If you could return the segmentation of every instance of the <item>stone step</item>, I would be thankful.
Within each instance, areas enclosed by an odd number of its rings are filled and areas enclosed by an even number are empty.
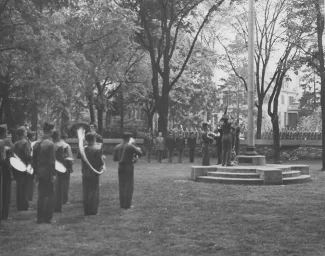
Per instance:
[[[196,181],[198,182],[213,183],[229,184],[246,185],[263,185],[263,180],[261,179],[249,178],[251,179],[243,178],[226,178],[222,177],[204,176],[198,176]]]
[[[258,173],[240,173],[226,172],[222,172],[216,171],[218,172],[208,172],[208,176],[218,177],[235,178],[240,178],[244,179],[257,178],[257,179],[261,177],[260,176]]]
[[[282,172],[283,178],[296,177],[300,176],[300,171],[285,171],[287,172]]]
[[[283,178],[283,184],[285,185],[294,184],[298,184],[307,182],[311,181],[311,176],[309,175],[301,175],[297,177],[293,177]]]
[[[256,173],[256,167],[248,166],[224,166],[218,165],[217,168],[217,172],[221,172],[238,173]]]

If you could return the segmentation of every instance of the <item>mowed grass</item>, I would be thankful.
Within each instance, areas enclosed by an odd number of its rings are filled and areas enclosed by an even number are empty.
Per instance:
[[[108,155],[107,160],[108,171],[101,176],[99,216],[83,216],[80,161],[76,160],[70,188],[70,204],[63,206],[63,213],[55,213],[52,224],[36,224],[36,196],[31,204],[32,209],[27,212],[17,212],[13,195],[10,220],[2,222],[0,229],[0,255],[29,255],[33,256],[60,255],[131,255],[137,256],[152,255],[230,255],[254,255],[258,256],[277,255],[301,255],[306,256],[325,255],[325,198],[324,193],[325,173],[319,171],[321,162],[295,162],[309,164],[311,168],[312,182],[300,185],[278,186],[243,186],[196,183],[189,180],[191,166],[186,158],[183,164],[164,162],[160,165],[154,160],[149,164],[142,158],[135,166],[135,189],[133,199],[134,208],[127,211],[119,210],[117,164],[111,161],[112,157]],[[200,164],[200,159],[196,159],[196,164]],[[16,186],[13,182],[13,193]],[[211,163],[217,162],[213,158]]]

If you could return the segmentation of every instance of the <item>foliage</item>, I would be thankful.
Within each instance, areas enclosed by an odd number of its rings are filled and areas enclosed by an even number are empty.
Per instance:
[[[315,132],[322,131],[322,124],[321,109],[319,106],[311,115],[305,116],[300,117],[298,123],[297,129],[306,132]]]

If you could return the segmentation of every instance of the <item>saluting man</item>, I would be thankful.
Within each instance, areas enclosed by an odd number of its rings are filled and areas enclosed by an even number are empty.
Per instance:
[[[54,202],[54,184],[56,179],[55,160],[56,162],[55,152],[55,148],[54,144],[52,140],[52,136],[54,125],[45,123],[43,127],[43,132],[44,134],[41,141],[36,142],[33,148],[33,166],[38,182],[38,189],[37,212],[37,223],[50,223],[53,216]]]
[[[26,172],[17,171],[16,169],[16,192],[17,210],[20,211],[24,211],[29,209],[28,190],[28,185],[30,178],[31,175],[25,171]],[[23,163],[27,166],[32,163],[31,162],[31,146],[28,141],[26,137],[27,135],[27,129],[23,126],[22,126],[17,129],[17,134],[18,140],[15,142],[14,147],[14,153],[21,159]]]
[[[141,149],[129,143],[131,137],[131,133],[124,133],[123,138],[123,142],[115,147],[114,151],[113,160],[118,161],[119,165],[118,166],[119,188],[120,208],[127,209],[131,208],[133,192],[134,190],[134,166],[133,159],[134,155],[142,156],[142,152]]]
[[[84,215],[96,215],[98,211],[99,199],[99,174],[95,173],[87,163],[82,159],[82,175],[83,193],[83,197]],[[96,143],[96,132],[91,132],[86,134],[85,138],[88,146],[85,146],[85,154],[90,164],[96,171],[100,172],[105,165],[103,157],[102,146],[101,144]]]
[[[10,139],[11,138],[7,138],[7,126],[6,124],[2,124],[1,126],[0,124],[0,138],[2,146],[4,150],[4,155],[5,159],[1,161],[2,171],[2,194],[2,206],[1,219],[4,220],[8,219],[10,206],[11,198],[11,178],[12,180],[11,166],[9,161],[10,155],[11,157],[13,145]]]

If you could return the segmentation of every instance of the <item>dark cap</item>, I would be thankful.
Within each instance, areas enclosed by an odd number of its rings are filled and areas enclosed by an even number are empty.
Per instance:
[[[54,125],[52,124],[50,124],[46,122],[45,123],[43,126],[43,130],[46,131],[52,131],[54,129]]]
[[[95,141],[95,139],[96,133],[94,132],[90,132],[86,134],[85,139],[87,142],[91,142]]]
[[[123,135],[123,140],[127,140],[131,138],[132,136],[133,135],[129,132],[125,132]]]
[[[1,126],[0,124],[0,134],[2,134],[7,132],[7,125],[6,124],[2,124]]]
[[[24,136],[27,131],[27,129],[23,126],[19,127],[16,131],[17,135],[21,137],[22,136]]]
[[[57,141],[60,140],[60,132],[56,130],[54,131],[53,132],[52,136],[53,140]]]
[[[37,132],[35,131],[28,130],[27,132],[27,136],[31,136],[36,135]]]

